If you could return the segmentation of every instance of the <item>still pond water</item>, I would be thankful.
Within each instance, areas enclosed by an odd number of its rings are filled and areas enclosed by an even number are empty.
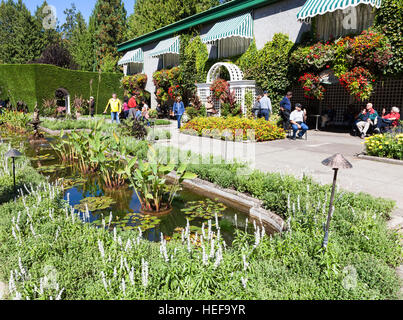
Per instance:
[[[140,214],[141,205],[135,191],[128,187],[114,191],[103,187],[96,175],[88,176],[82,176],[71,167],[66,167],[61,163],[50,145],[55,138],[47,138],[48,142],[41,144],[30,144],[25,137],[5,135],[0,133],[3,141],[24,152],[26,156],[30,158],[32,165],[40,172],[49,178],[49,182],[54,182],[60,179],[64,179],[65,189],[64,199],[73,207],[82,204],[81,208],[85,208],[84,199],[96,201],[95,209],[89,210],[89,215],[76,210],[77,214],[84,220],[97,226],[102,226],[102,219],[105,219],[107,227],[112,216],[111,229],[115,226],[123,230],[128,231],[141,228],[143,232],[143,237],[151,241],[160,241],[162,233],[166,239],[175,238],[181,238],[182,229],[186,228],[188,216],[183,210],[190,206],[196,206],[200,208],[219,205],[204,197],[182,189],[174,199],[172,212],[166,216],[154,217]],[[233,239],[235,228],[251,231],[253,227],[249,222],[246,228],[247,216],[233,208],[227,208],[223,207],[218,219],[222,236],[229,246]],[[207,229],[208,221],[206,217],[191,219],[190,224],[191,232],[200,234],[203,222]],[[216,219],[214,214],[209,216],[214,229]]]

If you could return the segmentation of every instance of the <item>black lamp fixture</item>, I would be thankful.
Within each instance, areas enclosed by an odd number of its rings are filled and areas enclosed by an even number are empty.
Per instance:
[[[15,170],[15,158],[21,157],[22,155],[18,150],[14,149],[11,149],[5,154],[6,158],[10,158],[11,156],[13,163],[13,172],[14,190],[14,194],[16,194],[16,187]]]
[[[323,165],[330,167],[334,170],[334,174],[333,183],[330,201],[328,214],[327,223],[325,227],[325,232],[324,239],[322,247],[326,250],[328,244],[328,240],[330,223],[333,213],[333,205],[335,193],[337,179],[338,169],[350,169],[354,166],[342,155],[338,154],[333,155],[333,156],[322,161]]]

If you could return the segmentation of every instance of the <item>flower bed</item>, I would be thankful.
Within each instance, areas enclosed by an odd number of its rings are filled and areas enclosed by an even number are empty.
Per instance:
[[[255,138],[257,142],[285,139],[286,135],[285,131],[274,124],[263,119],[254,120],[245,118],[233,117],[224,118],[212,117],[207,118],[199,117],[190,121],[183,126],[181,130],[184,133],[211,136],[215,138],[233,140],[246,140],[251,137],[252,130],[255,130]]]
[[[366,138],[364,143],[366,147],[366,151],[368,155],[372,156],[388,158],[400,160],[403,160],[403,133],[393,135],[388,134],[380,135],[376,135]]]

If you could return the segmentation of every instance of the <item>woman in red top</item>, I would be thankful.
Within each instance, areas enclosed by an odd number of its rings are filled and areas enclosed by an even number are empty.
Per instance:
[[[374,130],[377,132],[382,132],[387,128],[391,126],[393,127],[397,127],[399,125],[400,115],[399,111],[400,112],[399,108],[395,107],[392,107],[391,111],[389,114],[385,115],[386,112],[385,107],[382,112],[382,117],[379,117],[377,125],[377,128]]]
[[[128,103],[129,108],[132,109],[136,108],[137,106],[137,104],[135,96],[133,95],[130,99]]]

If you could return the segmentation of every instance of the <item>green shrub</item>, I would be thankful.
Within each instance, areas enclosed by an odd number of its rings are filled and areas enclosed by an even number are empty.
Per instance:
[[[382,157],[400,160],[403,160],[403,133],[398,134],[386,134],[374,135],[365,139],[366,153],[371,156]]]

